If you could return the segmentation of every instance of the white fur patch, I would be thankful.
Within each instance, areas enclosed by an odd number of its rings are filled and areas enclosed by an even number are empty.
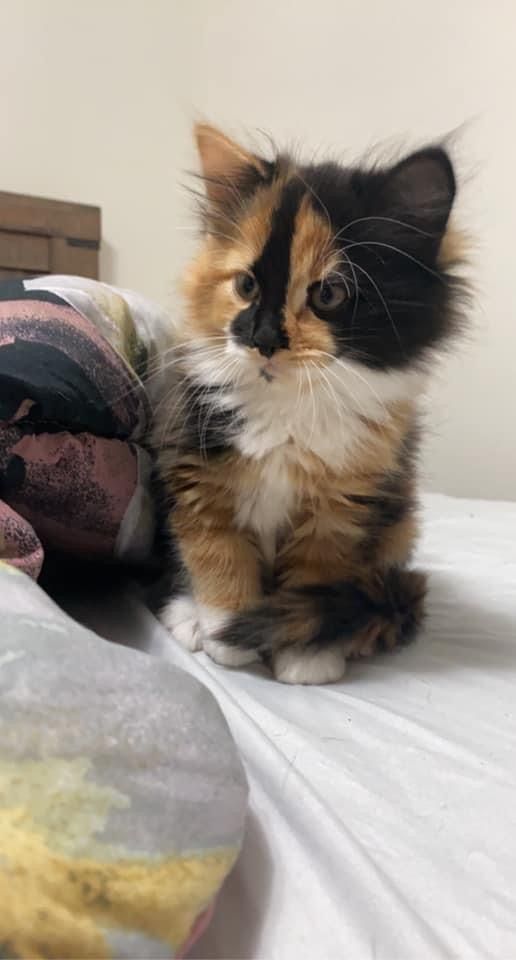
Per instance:
[[[346,665],[346,659],[343,651],[335,648],[320,651],[310,650],[293,645],[280,649],[274,658],[273,667],[274,676],[280,682],[288,684],[296,684],[315,685],[336,682],[344,676]]]
[[[414,395],[421,386],[421,374],[413,371],[385,373],[361,369],[351,362],[335,360],[321,371],[314,367],[311,373],[311,387],[302,371],[285,369],[271,384],[255,376],[254,382],[235,391],[231,401],[240,405],[245,417],[245,427],[236,439],[236,445],[243,455],[255,459],[260,466],[260,476],[252,495],[247,489],[236,502],[236,521],[241,529],[252,529],[257,533],[264,558],[272,565],[275,556],[277,535],[287,523],[295,502],[296,492],[292,485],[288,470],[291,464],[302,464],[307,454],[314,454],[336,471],[345,467],[356,454],[356,450],[370,434],[365,418],[381,424],[390,416],[386,405],[400,398]]]
[[[254,662],[259,659],[255,650],[245,650],[214,639],[204,638],[203,648],[206,654],[215,662],[226,667],[237,667],[247,665]]]
[[[334,470],[345,468],[369,433],[365,419],[381,424],[390,418],[389,406],[398,401],[414,397],[421,391],[423,374],[417,370],[387,372],[371,370],[350,360],[333,359],[322,370],[315,366],[297,368],[285,366],[270,383],[260,377],[255,367],[251,376],[245,376],[241,385],[231,393],[231,402],[242,410],[246,424],[236,440],[236,445],[243,455],[257,459],[269,456],[272,451],[282,450],[284,457],[302,464],[304,453],[314,454]]]
[[[203,649],[197,609],[192,597],[186,594],[177,597],[170,601],[163,609],[160,614],[160,620],[178,642],[185,648],[193,652]]]
[[[185,357],[185,367],[202,383],[213,386],[225,383],[227,387],[214,402],[222,409],[240,409],[245,424],[235,439],[235,446],[245,456],[260,460],[282,450],[283,458],[302,463],[304,453],[314,454],[333,469],[343,469],[369,432],[364,419],[381,424],[390,418],[389,408],[393,403],[414,398],[424,390],[427,375],[417,368],[385,371],[372,369],[347,358],[332,358],[321,368],[307,359],[298,366],[288,362],[265,361],[233,341],[229,334],[225,348],[225,358],[193,349],[190,356]],[[228,361],[236,365],[231,370],[234,386],[228,385]],[[270,372],[271,379],[263,377],[259,372],[264,365]],[[202,339],[195,345],[203,347]]]
[[[294,501],[295,491],[288,475],[288,463],[284,447],[278,447],[260,462],[260,476],[252,493],[248,490],[237,496],[235,515],[237,526],[241,529],[253,529],[258,536],[263,556],[269,565],[273,565],[276,553],[276,541],[278,533],[287,521]]]
[[[223,609],[210,606],[203,604],[197,604],[197,610],[198,616],[202,631],[204,637],[210,637],[222,630],[232,617],[231,612]]]
[[[216,638],[217,633],[235,616],[230,612],[220,609],[199,604],[198,608],[203,636],[203,648],[206,654],[218,664],[228,667],[236,667],[252,663],[259,658],[254,650],[244,650],[226,643]]]

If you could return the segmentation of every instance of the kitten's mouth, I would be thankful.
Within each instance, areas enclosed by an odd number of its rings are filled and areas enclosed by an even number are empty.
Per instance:
[[[274,375],[270,367],[264,365],[260,370],[259,375],[269,383],[273,382]]]

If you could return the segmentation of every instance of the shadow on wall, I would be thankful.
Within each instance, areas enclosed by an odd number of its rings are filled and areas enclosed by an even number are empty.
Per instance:
[[[99,279],[105,283],[115,283],[114,279],[117,274],[118,260],[115,247],[109,242],[102,239],[99,260]]]

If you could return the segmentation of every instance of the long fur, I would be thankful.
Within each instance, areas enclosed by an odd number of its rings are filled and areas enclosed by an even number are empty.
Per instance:
[[[443,148],[429,147],[388,169],[368,171],[329,164],[302,168],[283,155],[270,162],[257,157],[212,128],[200,126],[197,137],[206,185],[203,244],[185,278],[185,315],[175,340],[168,397],[156,416],[156,438],[169,504],[170,532],[183,568],[162,618],[190,649],[204,648],[216,661],[233,666],[258,658],[270,663],[276,677],[285,682],[328,682],[341,678],[348,658],[402,645],[414,634],[423,617],[424,575],[406,569],[417,533],[416,459],[419,431],[418,405],[436,356],[461,327],[461,285],[454,268],[461,258],[460,241],[447,226],[456,188],[452,167]],[[329,311],[315,294],[327,283],[337,286],[342,303]],[[247,299],[238,277],[251,273],[256,291]]]

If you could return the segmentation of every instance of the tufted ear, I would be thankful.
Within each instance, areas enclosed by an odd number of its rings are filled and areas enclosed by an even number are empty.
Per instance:
[[[235,204],[235,198],[241,190],[249,193],[258,186],[260,182],[265,179],[267,172],[266,162],[239,145],[216,128],[207,124],[197,124],[193,130],[201,163],[202,174],[205,182],[208,199],[219,206]]]
[[[412,154],[397,164],[387,173],[382,192],[384,202],[390,211],[394,211],[401,219],[408,219],[418,225],[421,229],[439,239],[444,233],[456,193],[456,183],[452,164],[446,151],[440,147],[428,147]]]

